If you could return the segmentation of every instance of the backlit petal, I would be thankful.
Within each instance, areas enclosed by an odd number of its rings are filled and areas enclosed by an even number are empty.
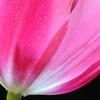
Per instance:
[[[99,74],[100,74],[100,30],[100,1],[98,0],[79,0],[78,3],[72,12],[68,23],[68,30],[58,50],[49,63],[40,75],[28,90],[25,94],[26,96],[26,93],[33,94],[38,94],[36,93],[45,94],[56,94],[69,92],[76,89],[76,88],[80,88],[82,86],[87,83]],[[75,81],[75,85],[74,83]]]

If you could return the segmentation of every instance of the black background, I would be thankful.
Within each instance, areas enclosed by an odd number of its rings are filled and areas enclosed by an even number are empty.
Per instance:
[[[73,92],[66,94],[55,96],[41,96],[37,95],[33,96],[28,96],[22,99],[23,100],[49,100],[47,99],[53,100],[51,99],[57,100],[55,99],[62,100],[78,100],[76,99],[83,100],[100,100],[100,78],[98,75],[95,79],[85,86],[80,89],[77,90]],[[6,95],[7,93],[5,89],[1,86],[0,87],[0,100],[6,100]]]

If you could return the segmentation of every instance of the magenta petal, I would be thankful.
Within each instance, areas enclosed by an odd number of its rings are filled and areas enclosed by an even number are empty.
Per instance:
[[[63,38],[66,30],[67,30],[65,25],[67,22],[71,8],[72,0],[45,0],[3,0],[0,4],[0,78],[2,78],[9,87],[9,85],[11,86],[16,84],[20,89],[19,85],[21,82],[22,86],[25,82],[25,86],[26,85],[34,80],[44,67],[44,65],[42,66],[38,65],[44,63],[44,64],[48,62],[48,61],[55,52]],[[53,42],[57,46],[53,46]],[[52,53],[48,55],[49,52],[51,52]],[[46,56],[48,56],[47,59],[46,61]],[[49,51],[46,49],[50,49]],[[54,41],[57,41],[57,43],[55,42]],[[52,50],[51,48],[54,47]],[[32,78],[29,77],[31,76]]]
[[[0,81],[7,89],[17,93],[19,92],[23,92],[23,95],[34,94],[57,94],[69,92],[81,87],[90,81],[97,76],[100,72],[100,20],[100,0],[74,0],[74,3],[72,7],[73,0],[3,0],[0,3]]]
[[[100,75],[100,39],[100,21],[99,23],[100,17],[100,1],[98,0],[96,2],[93,0],[79,0],[77,5],[76,6],[73,10],[70,16],[68,25],[68,29],[64,38],[57,51],[50,61],[49,62],[45,69],[42,72],[26,93],[32,94],[36,93],[43,94],[56,94],[69,92],[78,88],[79,88],[87,83],[97,76],[99,73]],[[72,82],[75,81],[75,84]]]
[[[81,87],[85,85],[96,77],[97,77],[98,73],[100,73],[100,67],[99,69],[100,65],[100,61],[97,62],[93,65],[89,67],[91,68],[89,68],[82,74],[74,79],[69,81],[70,82],[64,82],[66,83],[62,84],[54,89],[54,90],[50,92],[49,90],[48,94],[60,94],[67,93],[80,88]]]

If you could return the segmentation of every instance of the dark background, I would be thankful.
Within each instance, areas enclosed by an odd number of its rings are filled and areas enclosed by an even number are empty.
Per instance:
[[[49,100],[47,99],[53,100],[51,99],[57,100],[55,99],[62,100],[78,100],[76,99],[83,100],[100,100],[100,76],[97,76],[95,79],[85,86],[80,89],[77,90],[73,92],[66,94],[55,96],[28,96],[22,99],[23,100]],[[1,85],[0,88],[0,100],[6,100],[6,96],[7,92],[5,90]]]

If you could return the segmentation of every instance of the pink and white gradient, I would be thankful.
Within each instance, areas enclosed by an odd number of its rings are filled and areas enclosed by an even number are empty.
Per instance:
[[[0,81],[3,86],[9,91],[16,93],[22,93],[24,96],[32,94],[42,94],[47,95],[67,93],[77,89],[83,86],[100,74],[100,16],[100,0],[0,0]]]

